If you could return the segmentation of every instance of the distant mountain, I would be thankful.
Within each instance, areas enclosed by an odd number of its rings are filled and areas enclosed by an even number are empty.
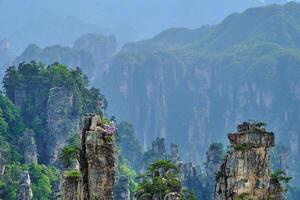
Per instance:
[[[34,44],[28,46],[21,55],[16,58],[15,62],[18,64],[24,62],[28,62],[35,61],[44,63],[48,65],[58,62],[65,65],[69,66],[73,68],[79,67],[83,70],[85,74],[89,76],[91,81],[94,82],[96,74],[100,74],[107,71],[109,63],[112,57],[115,53],[117,48],[117,42],[115,36],[111,35],[107,36],[100,34],[88,34],[80,36],[74,43],[72,47],[64,47],[60,45],[55,45],[42,48]]]
[[[0,20],[1,28],[0,38],[7,38],[12,41],[15,50],[18,54],[29,44],[34,43],[43,47],[55,44],[70,45],[82,34],[99,32],[116,35],[121,45],[129,41],[136,41],[140,39],[149,38],[163,30],[173,27],[186,27],[193,28],[198,27],[204,24],[215,24],[224,19],[224,17],[234,12],[242,11],[249,7],[260,6],[272,3],[283,3],[287,0],[233,0],[229,1],[223,0],[192,0],[188,1],[180,0],[176,1],[168,0],[163,1],[159,0],[146,1],[132,0],[130,2],[114,0],[91,0],[87,2],[80,0],[73,0],[71,4],[69,1],[51,0],[39,1],[41,0],[28,0],[24,3],[20,4],[19,0],[0,0],[0,10],[1,16]]]
[[[111,103],[110,110],[120,119],[126,119],[132,122],[146,148],[157,135],[165,137],[169,141],[185,146],[184,159],[189,160],[203,160],[205,150],[211,142],[226,141],[226,133],[232,131],[237,123],[251,119],[265,121],[269,128],[275,132],[277,140],[289,147],[291,152],[290,163],[291,172],[297,182],[300,177],[298,169],[300,150],[300,115],[300,5],[292,2],[282,6],[274,5],[258,8],[251,8],[240,14],[232,14],[217,26],[206,26],[192,30],[181,28],[170,29],[161,33],[152,39],[125,45],[113,61],[109,72],[104,78],[105,85],[101,87]]]

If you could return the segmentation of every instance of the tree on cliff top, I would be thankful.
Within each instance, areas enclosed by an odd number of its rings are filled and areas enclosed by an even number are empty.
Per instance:
[[[154,197],[160,200],[163,200],[167,196],[172,194],[176,195],[181,199],[195,200],[195,196],[191,193],[187,191],[182,189],[180,181],[178,177],[178,169],[176,165],[169,161],[159,160],[150,165],[145,175],[141,175],[141,183],[138,185],[136,193],[136,198],[143,200],[150,200],[154,198]]]

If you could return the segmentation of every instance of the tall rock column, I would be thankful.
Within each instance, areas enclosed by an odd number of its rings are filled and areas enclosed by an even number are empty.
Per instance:
[[[215,189],[215,200],[233,200],[246,197],[257,200],[265,200],[270,199],[279,200],[284,199],[282,193],[283,189],[278,180],[271,176],[269,168],[269,148],[274,146],[274,135],[272,132],[268,132],[258,124],[246,122],[238,126],[237,133],[233,133],[227,134],[231,144],[231,148],[220,168],[220,170],[217,175],[217,181]]]
[[[3,152],[0,148],[0,175],[3,175],[5,171],[5,165],[4,160],[5,162]]]
[[[31,200],[33,196],[31,188],[31,182],[29,173],[26,171],[22,171],[20,175],[20,179],[19,184],[20,184],[18,194],[17,196],[17,200]]]
[[[84,116],[83,122],[82,139],[81,143],[80,162],[80,169],[82,176],[82,190],[83,200],[108,200],[113,199],[113,190],[115,178],[115,154],[112,136],[107,136],[104,130],[101,122],[101,118],[96,115],[90,114]]]

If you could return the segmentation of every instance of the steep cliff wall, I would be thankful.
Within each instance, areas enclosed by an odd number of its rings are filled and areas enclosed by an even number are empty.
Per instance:
[[[115,154],[112,136],[107,136],[102,127],[100,117],[95,115],[86,115],[83,120],[83,125],[81,146],[80,159],[80,169],[82,176],[82,190],[83,200],[104,200],[113,199],[113,190],[115,178]]]
[[[183,150],[181,155],[183,159],[197,161],[203,157],[209,144],[214,141],[225,142],[226,138],[222,133],[232,129],[239,122],[251,119],[257,119],[265,121],[270,127],[278,132],[278,138],[291,149],[292,164],[295,169],[299,166],[300,144],[299,130],[300,76],[298,51],[300,47],[298,37],[300,33],[298,27],[300,23],[299,19],[295,16],[299,15],[299,4],[289,3],[283,6],[275,5],[263,8],[254,8],[240,14],[231,15],[220,24],[212,27],[208,26],[193,30],[181,28],[166,30],[152,39],[128,44],[124,46],[111,65],[108,75],[104,77],[106,85],[103,89],[111,104],[110,109],[120,119],[130,120],[136,128],[140,140],[144,142],[144,147],[149,147],[153,139],[159,136],[164,137],[169,141],[180,145]],[[292,177],[300,176],[296,169]]]
[[[63,87],[56,87],[49,90],[49,97],[47,103],[47,135],[45,139],[46,149],[47,149],[48,161],[49,164],[55,164],[58,160],[60,151],[62,147],[64,147],[69,136],[73,133],[79,132],[79,119],[78,115],[74,115],[73,113],[75,110],[75,103],[74,96],[73,92]]]
[[[283,193],[283,189],[278,180],[274,179],[271,175],[269,167],[269,148],[275,145],[274,135],[272,132],[268,132],[263,128],[257,126],[253,123],[245,123],[238,126],[238,130],[237,133],[231,133],[227,135],[231,143],[231,149],[228,153],[217,175],[217,182],[215,190],[215,200],[233,200],[241,197],[247,195],[252,198],[260,200],[273,199],[279,200],[284,198]]]

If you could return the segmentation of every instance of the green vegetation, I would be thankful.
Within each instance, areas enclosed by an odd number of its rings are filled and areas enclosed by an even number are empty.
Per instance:
[[[291,177],[286,175],[286,173],[282,170],[277,170],[271,174],[271,178],[272,178],[279,181],[280,182],[287,183],[293,178]]]
[[[79,170],[71,170],[69,171],[65,171],[64,173],[64,177],[69,178],[77,178],[81,176],[81,174]]]
[[[79,68],[72,70],[69,69],[64,65],[56,63],[46,67],[41,63],[33,62],[29,63],[21,63],[18,67],[12,66],[7,69],[3,82],[6,96],[20,108],[21,116],[26,126],[31,129],[36,133],[35,137],[38,147],[42,145],[40,143],[46,133],[47,113],[47,103],[50,89],[56,87],[62,87],[71,92],[73,99],[72,112],[71,110],[69,118],[71,119],[79,117],[84,113],[94,113],[102,115],[104,110],[106,109],[107,103],[105,97],[100,93],[99,89],[93,88],[89,88],[87,79]],[[75,148],[67,150],[66,153],[72,152]],[[46,156],[40,155],[43,161]],[[19,126],[11,126],[17,128]],[[40,153],[42,150],[38,149]]]
[[[128,177],[129,181],[129,189],[132,195],[137,189],[138,183],[136,181],[137,175],[136,171],[127,165],[128,164],[122,163],[120,166],[120,174],[121,176],[125,176]]]
[[[10,100],[3,95],[1,91],[0,92],[0,150],[2,154],[4,154],[6,162],[19,161],[21,161],[22,157],[19,152],[20,152],[20,149],[19,140],[24,129],[25,129],[25,125],[22,122],[19,111],[13,104]]]
[[[138,199],[147,200],[151,200],[155,196],[156,198],[163,199],[167,195],[171,193],[177,194],[181,199],[188,199],[190,200],[195,199],[195,196],[182,190],[181,183],[178,177],[178,167],[169,161],[159,160],[150,165],[146,173],[140,177],[141,181],[137,188],[136,193]]]
[[[245,143],[241,144],[233,144],[232,147],[235,151],[245,151],[250,148],[251,148],[251,144]]]
[[[240,194],[237,198],[237,200],[254,200],[254,197],[252,196],[248,193],[244,193]]]
[[[142,166],[141,161],[143,156],[142,149],[135,135],[134,129],[132,125],[127,122],[124,121],[119,123],[117,127],[116,142],[117,144],[120,148],[120,155],[121,153],[123,159],[126,164],[132,166],[135,170],[139,170]]]
[[[34,164],[26,165],[18,163],[13,163],[6,166],[5,174],[0,178],[0,189],[3,193],[2,198],[6,200],[15,200],[16,198],[19,187],[19,183],[20,173],[25,170],[29,172],[31,179],[33,195],[33,200],[47,200],[55,198],[55,185],[59,178],[59,173],[57,169],[45,166],[45,165]]]
[[[95,88],[88,88],[88,83],[86,78],[82,73],[82,72],[78,67],[74,70],[70,70],[64,65],[56,63],[47,67],[46,67],[41,63],[32,62],[30,63],[21,63],[18,67],[12,66],[7,69],[3,82],[6,94],[12,101],[18,104],[23,103],[20,105],[22,116],[28,126],[36,132],[39,132],[39,128],[45,123],[46,113],[45,106],[48,99],[48,95],[50,88],[59,87],[64,87],[73,92],[76,106],[73,115],[89,112],[94,112],[98,114],[102,114],[102,110],[106,108],[107,105],[106,100],[102,94],[100,94],[99,90]]]
[[[60,159],[62,162],[65,168],[71,167],[74,162],[75,161],[79,159],[80,145],[80,135],[78,134],[72,134],[70,138],[68,140],[68,145],[63,148],[62,149],[60,155]]]

